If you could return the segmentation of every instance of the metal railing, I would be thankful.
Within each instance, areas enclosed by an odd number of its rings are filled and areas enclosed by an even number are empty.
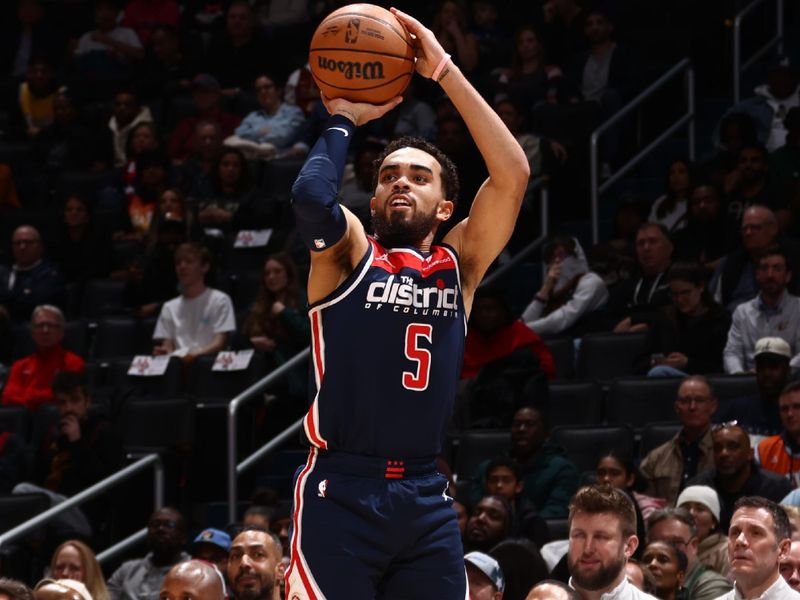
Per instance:
[[[310,355],[310,347],[308,347],[255,383],[235,397],[227,406],[227,469],[228,479],[227,484],[228,516],[230,522],[234,522],[236,518],[237,494],[237,483],[238,475],[250,467],[278,446],[274,443],[280,438],[281,443],[288,437],[287,432],[291,429],[302,425],[302,419],[276,437],[250,457],[244,460],[241,464],[237,464],[237,458],[238,434],[236,426],[236,419],[239,409],[254,398],[269,385],[281,377],[291,369],[301,364]],[[258,454],[258,460],[252,458]],[[269,446],[269,451],[264,450]]]
[[[775,24],[775,35],[766,42],[748,59],[742,64],[741,47],[741,28],[743,19],[767,0],[754,0],[740,11],[735,17],[733,25],[732,47],[733,91],[734,104],[740,102],[741,86],[741,75],[774,47],[777,46],[778,53],[783,52],[784,17],[783,0],[775,0],[776,19]]]
[[[162,462],[158,454],[153,453],[141,457],[137,461],[34,517],[0,535],[0,547],[23,536],[48,523],[63,513],[106,492],[141,472],[152,468],[154,472],[154,509],[162,508],[164,501],[164,472]],[[96,556],[100,563],[106,561],[136,544],[144,538],[146,530],[140,530],[121,541],[105,551]]]
[[[682,127],[688,126],[688,158],[693,161],[695,153],[695,138],[694,119],[695,115],[694,72],[691,62],[688,58],[684,58],[672,67],[615,114],[595,129],[591,135],[590,146],[590,179],[592,238],[594,244],[599,242],[599,196],[630,171],[659,146]],[[687,109],[686,113],[677,120],[644,148],[631,158],[620,168],[601,184],[599,184],[599,136],[616,125],[656,92],[660,90],[675,77],[682,74],[685,78],[685,82]]]

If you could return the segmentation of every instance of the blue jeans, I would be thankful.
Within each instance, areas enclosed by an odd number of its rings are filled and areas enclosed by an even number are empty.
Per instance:
[[[680,370],[670,366],[664,365],[659,365],[650,369],[647,374],[648,377],[686,377],[688,374]]]

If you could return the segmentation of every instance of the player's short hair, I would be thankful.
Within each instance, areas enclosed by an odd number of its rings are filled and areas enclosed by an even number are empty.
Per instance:
[[[624,537],[636,534],[637,522],[636,512],[631,499],[622,491],[608,484],[596,484],[580,488],[573,497],[570,503],[568,520],[570,527],[576,514],[583,513],[591,515],[602,514],[609,514],[617,517]]]
[[[773,529],[776,539],[779,544],[782,540],[791,538],[791,525],[787,514],[780,505],[766,498],[758,496],[745,496],[736,501],[733,508],[733,513],[742,508],[764,509],[771,514],[773,522]]]
[[[658,523],[669,520],[675,520],[684,524],[689,528],[691,536],[694,537],[697,535],[697,528],[695,520],[687,508],[681,507],[674,507],[672,508],[664,508],[653,511],[649,516],[647,520],[647,527],[648,531]]]
[[[457,168],[451,159],[440,149],[430,142],[420,137],[405,136],[390,142],[383,150],[376,160],[373,179],[373,189],[377,188],[380,166],[388,155],[400,149],[408,147],[421,150],[433,156],[441,166],[442,187],[444,198],[456,204],[458,200],[459,190],[459,180]]]

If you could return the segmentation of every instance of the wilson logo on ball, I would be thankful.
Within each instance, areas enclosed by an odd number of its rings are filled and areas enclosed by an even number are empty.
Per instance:
[[[318,66],[321,70],[340,73],[348,80],[356,79],[371,80],[381,80],[385,78],[383,67],[383,63],[378,61],[368,62],[338,61],[321,56],[318,56]]]
[[[360,19],[350,19],[347,25],[344,42],[348,44],[356,44],[358,40],[360,25]]]

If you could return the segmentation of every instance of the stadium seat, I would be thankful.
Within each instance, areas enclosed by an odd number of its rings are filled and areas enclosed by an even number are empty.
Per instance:
[[[160,400],[145,400],[127,403],[123,408],[119,422],[123,425],[120,429],[123,449],[131,453],[164,452],[173,451],[185,454],[193,439],[194,425],[194,408],[191,402],[185,399],[162,399]]]
[[[618,379],[611,383],[606,403],[606,421],[610,424],[626,424],[637,429],[653,421],[668,421],[675,418],[674,404],[681,378],[639,377]]]
[[[550,541],[561,540],[566,540],[569,536],[569,526],[568,519],[564,518],[546,518],[545,522],[548,528]]]
[[[19,435],[23,440],[28,441],[28,437],[30,432],[31,418],[29,410],[22,406],[2,406],[0,409],[0,432],[10,432]]]
[[[108,171],[94,172],[92,171],[64,171],[59,174],[55,183],[55,189],[56,197],[63,200],[71,194],[78,194],[86,198],[93,203],[99,192],[105,188],[114,184],[114,171]]]
[[[639,452],[640,458],[644,458],[650,451],[671,439],[679,432],[682,426],[680,422],[657,422],[647,424],[642,430]]]
[[[235,275],[231,276],[231,295],[234,306],[237,311],[249,309],[256,298],[262,282],[262,269],[252,270],[253,271],[241,272]]]
[[[127,311],[124,304],[124,296],[127,282],[109,279],[97,279],[90,281],[86,284],[83,301],[82,315],[90,319],[96,319],[102,316],[117,314],[123,314]]]
[[[556,380],[573,379],[575,372],[574,358],[575,352],[574,340],[570,337],[554,337],[552,338],[544,338],[544,342],[550,350],[554,359],[556,371]]]
[[[578,354],[577,375],[579,379],[592,379],[602,381],[609,381],[617,377],[633,376],[633,361],[644,352],[647,337],[647,333],[626,333],[622,334],[606,333],[593,333],[585,335],[582,339]]]
[[[510,446],[510,430],[475,430],[463,433],[460,437],[457,450],[454,470],[459,479],[470,479],[476,474],[477,468],[481,462],[492,458],[509,450]]]
[[[0,531],[4,532],[26,521],[52,507],[48,495],[37,493],[30,494],[0,495]]]
[[[248,387],[266,375],[267,369],[266,360],[262,352],[255,351],[246,370],[225,372],[211,370],[217,356],[211,355],[197,357],[192,363],[187,380],[187,392],[195,401],[212,402],[228,402]]]
[[[630,427],[623,425],[616,426],[565,426],[553,428],[549,442],[565,449],[568,457],[578,468],[579,472],[593,471],[596,467],[597,462],[602,455],[611,449],[629,456],[633,456],[634,444],[634,433]]]
[[[710,375],[707,378],[712,387],[717,398],[721,409],[725,403],[738,398],[756,396],[759,394],[757,381],[755,375]]]
[[[116,388],[124,396],[149,396],[158,398],[173,397],[181,393],[183,386],[183,380],[182,361],[178,358],[171,358],[164,374],[160,376],[150,376],[128,375],[131,358],[114,360],[109,366],[108,381],[109,385]]]
[[[602,389],[599,383],[592,381],[579,382],[557,381],[549,384],[549,419],[551,427],[562,425],[587,425],[596,424],[601,421],[602,413]]]
[[[74,320],[65,322],[63,346],[68,350],[77,354],[82,357],[86,358],[88,351],[88,330],[87,323],[82,320]],[[14,360],[27,356],[33,353],[36,348],[31,335],[31,327],[29,322],[16,327],[15,326],[13,334],[14,338],[13,355]]]
[[[131,357],[137,354],[149,354],[152,344],[146,348],[142,347],[139,321],[131,317],[102,317],[98,321],[93,344],[93,359],[99,361],[106,361],[122,357]]]

